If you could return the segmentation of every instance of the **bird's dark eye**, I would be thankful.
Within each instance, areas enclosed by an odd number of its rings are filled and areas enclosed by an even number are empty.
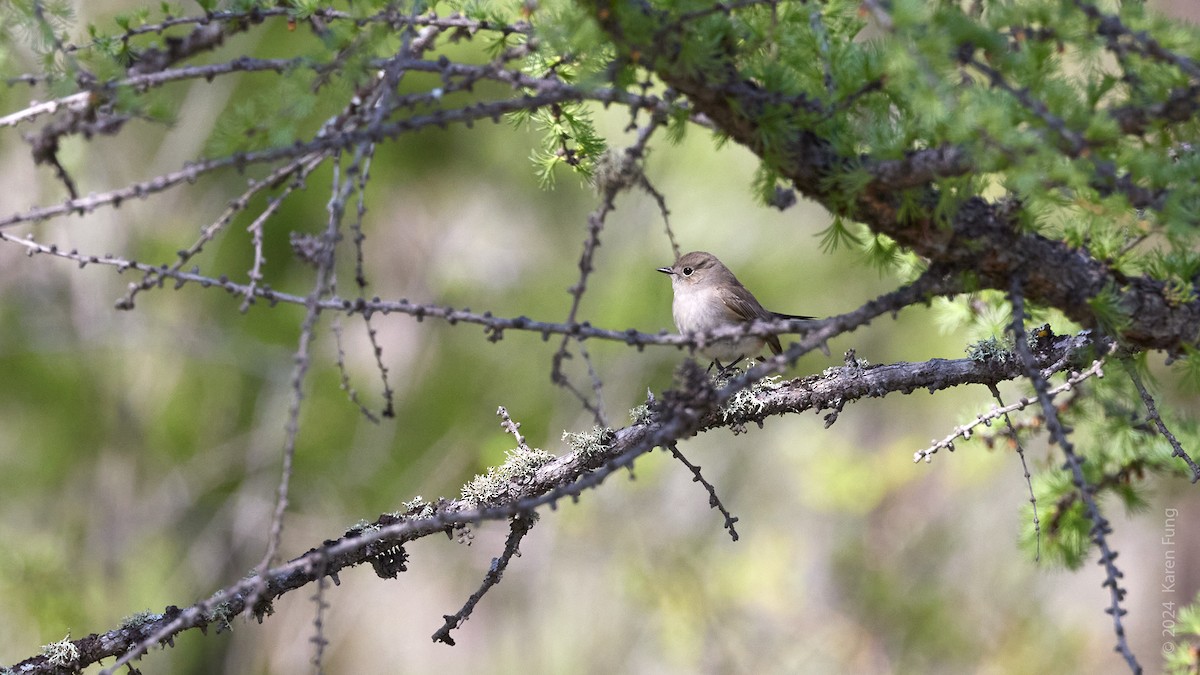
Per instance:
[[[690,276],[693,272],[693,268],[689,267],[684,267],[682,271],[685,276]]]

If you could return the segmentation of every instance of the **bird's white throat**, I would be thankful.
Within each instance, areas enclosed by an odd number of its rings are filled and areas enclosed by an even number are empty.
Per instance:
[[[729,323],[728,312],[716,289],[711,286],[700,288],[695,285],[677,282],[674,289],[674,298],[672,308],[674,320],[677,328],[682,332],[694,332],[709,331]]]

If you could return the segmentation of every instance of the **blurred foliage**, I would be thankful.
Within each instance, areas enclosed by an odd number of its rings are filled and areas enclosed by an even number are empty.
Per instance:
[[[1184,675],[1195,672],[1200,668],[1200,594],[1190,605],[1183,605],[1170,601],[1162,603],[1163,632],[1168,639],[1163,646],[1166,662],[1165,672],[1175,675]]]

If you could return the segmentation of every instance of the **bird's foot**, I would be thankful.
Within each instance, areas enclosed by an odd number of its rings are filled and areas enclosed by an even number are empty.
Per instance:
[[[720,361],[715,359],[711,362],[707,372],[711,372],[714,366],[717,368],[717,377],[727,377],[733,374],[738,364],[746,357],[743,355],[727,365],[722,365]]]

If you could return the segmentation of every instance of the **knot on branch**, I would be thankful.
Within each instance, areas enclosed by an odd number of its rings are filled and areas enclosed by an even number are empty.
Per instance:
[[[706,371],[694,359],[688,359],[676,369],[675,376],[678,387],[665,391],[660,400],[650,403],[651,412],[663,419],[694,416],[698,413],[716,407],[718,399],[717,392]]]
[[[407,571],[408,555],[402,544],[393,544],[385,547],[370,558],[370,562],[377,576],[384,579],[395,579],[399,573]]]
[[[1003,208],[1003,204],[990,204],[981,197],[972,197],[962,204],[955,216],[955,228],[958,235],[973,238],[983,238],[994,239],[1000,236],[1014,236],[1016,232],[1015,228],[1009,226],[1015,214],[1011,208]]]

